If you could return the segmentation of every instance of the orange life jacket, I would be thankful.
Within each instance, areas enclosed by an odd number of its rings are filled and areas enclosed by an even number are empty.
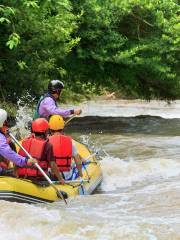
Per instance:
[[[56,163],[58,167],[59,171],[63,172],[64,171],[69,171],[71,170],[72,156],[72,141],[71,137],[62,135],[54,135],[49,137],[49,141],[53,146],[53,153],[55,160]]]
[[[46,144],[48,140],[46,140],[38,138],[32,136],[28,138],[27,138],[22,141],[22,145],[30,155],[34,158],[38,160],[38,162],[39,166],[43,169],[46,174],[48,173],[48,161],[46,160],[42,160],[43,152]],[[43,176],[41,172],[31,163],[28,163],[26,166],[18,168],[18,176],[22,177],[23,176],[35,177],[38,176]],[[26,155],[22,149],[20,149],[18,153],[22,156],[26,157]]]

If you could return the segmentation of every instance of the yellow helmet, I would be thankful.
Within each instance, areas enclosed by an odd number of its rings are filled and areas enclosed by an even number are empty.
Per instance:
[[[65,124],[64,120],[63,119],[60,115],[52,115],[49,120],[49,125],[51,130],[56,130],[54,131],[58,130],[62,130],[64,128]]]

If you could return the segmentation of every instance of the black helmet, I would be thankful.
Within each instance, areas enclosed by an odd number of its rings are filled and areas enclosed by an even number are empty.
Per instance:
[[[51,93],[60,93],[61,91],[64,87],[63,81],[62,83],[60,80],[51,80],[48,85],[48,91]]]

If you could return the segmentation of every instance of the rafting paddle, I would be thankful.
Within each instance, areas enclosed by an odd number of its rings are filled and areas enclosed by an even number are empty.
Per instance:
[[[72,119],[73,119],[78,115],[74,115],[68,119],[65,123],[66,126]]]
[[[35,165],[38,169],[43,175],[49,183],[54,189],[55,190],[58,197],[64,200],[64,201],[67,206],[67,202],[60,190],[58,190],[56,186],[55,186],[51,180],[47,175],[42,169],[37,162],[36,164],[35,162]],[[29,158],[33,158],[31,156],[26,150],[18,141],[10,132],[8,133],[9,135],[14,141],[25,153]]]

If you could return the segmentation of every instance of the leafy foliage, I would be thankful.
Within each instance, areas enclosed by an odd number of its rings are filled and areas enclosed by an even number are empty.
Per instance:
[[[143,1],[145,0],[115,0],[117,1],[101,0],[82,1],[73,0],[73,5],[76,13],[83,12],[80,22],[78,32],[81,40],[72,54],[68,63],[75,63],[68,71],[72,71],[72,75],[81,78],[83,82],[90,82],[99,86],[105,86],[113,91],[119,89],[130,95],[139,96],[147,99],[154,98],[160,98],[171,99],[180,97],[179,80],[179,67],[178,63],[180,40],[180,29],[178,12],[179,8],[176,1],[168,0],[159,1],[155,0]]]
[[[1,66],[0,71],[1,75],[0,84],[3,88],[1,94],[6,97],[9,93],[11,100],[15,99],[27,89],[35,95],[42,91],[43,87],[47,87],[47,82],[52,78],[61,78],[61,66],[57,65],[57,59],[63,59],[71,50],[74,45],[78,43],[79,39],[71,36],[72,32],[77,28],[75,19],[76,18],[71,11],[71,4],[67,1],[37,1],[19,0],[21,1],[5,0],[1,6],[2,12],[2,16],[7,18],[7,21],[2,23],[0,31],[1,41],[0,50],[1,54],[0,58],[1,62]]]
[[[92,93],[98,93],[103,89],[124,92],[124,95],[144,98],[175,99],[180,97],[179,60],[180,32],[179,13],[180,9],[177,0],[115,0],[111,1],[107,0],[30,0],[1,0],[0,11],[0,75],[0,95],[6,100],[8,95],[13,101],[27,89],[34,95],[40,95],[50,79],[61,79],[66,82],[67,89],[64,95],[65,97],[72,96],[72,92],[76,92],[78,96],[82,93],[88,96]]]

